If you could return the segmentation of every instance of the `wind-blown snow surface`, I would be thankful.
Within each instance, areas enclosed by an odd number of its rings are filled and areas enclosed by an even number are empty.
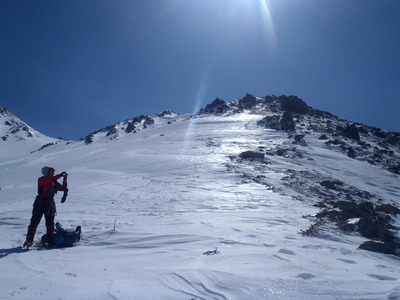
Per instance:
[[[150,128],[110,141],[101,138],[86,146],[82,141],[56,145],[24,156],[20,149],[15,148],[15,158],[0,158],[1,214],[0,266],[1,272],[0,299],[300,299],[400,299],[400,261],[398,257],[357,249],[365,238],[328,229],[321,238],[306,237],[298,233],[311,225],[307,217],[316,213],[318,209],[312,205],[314,199],[301,196],[282,183],[286,169],[310,171],[340,179],[389,201],[397,201],[399,177],[367,163],[349,158],[338,151],[333,151],[315,137],[308,136],[304,146],[297,146],[303,157],[273,156],[254,162],[237,162],[238,155],[243,151],[285,143],[287,134],[257,126],[260,115],[241,114],[230,117],[209,116],[196,118],[178,117],[170,125],[156,123]],[[48,250],[36,249],[25,251],[20,248],[24,240],[36,191],[36,181],[44,164],[54,166],[57,172],[69,172],[69,197],[63,205],[59,201],[61,196],[57,195],[57,220],[67,229],[82,225],[83,238],[78,247]],[[262,171],[262,185],[245,178],[250,175],[261,176],[257,169],[257,163]],[[36,234],[36,241],[45,231],[43,219]],[[216,248],[217,254],[202,255]]]

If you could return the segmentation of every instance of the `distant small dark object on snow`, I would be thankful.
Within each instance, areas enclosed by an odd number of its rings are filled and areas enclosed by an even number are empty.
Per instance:
[[[219,247],[215,247],[214,250],[204,252],[203,255],[214,255],[219,253],[218,248]]]

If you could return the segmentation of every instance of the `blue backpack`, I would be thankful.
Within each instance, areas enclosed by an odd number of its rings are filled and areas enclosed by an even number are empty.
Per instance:
[[[57,222],[55,226],[56,228],[56,234],[54,238],[54,245],[57,247],[72,247],[76,242],[80,241],[81,230],[81,226],[77,226],[75,230],[65,230],[60,223]]]

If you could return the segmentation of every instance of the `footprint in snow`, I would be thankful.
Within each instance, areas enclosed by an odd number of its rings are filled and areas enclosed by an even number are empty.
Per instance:
[[[310,278],[315,278],[315,276],[309,273],[301,273],[299,274],[295,277],[301,278],[305,280],[312,279]]]
[[[369,276],[373,278],[380,279],[378,280],[385,281],[394,281],[398,280],[398,278],[386,276],[374,274],[366,274]]]
[[[356,264],[356,261],[347,259],[343,259],[339,258],[336,260],[339,260],[349,264]]]
[[[295,255],[295,252],[291,251],[293,250],[284,249],[280,249],[279,252],[280,253],[291,255]]]
[[[16,291],[11,293],[10,295],[13,296],[21,294],[21,292],[26,291],[27,289],[27,287],[22,287],[20,288]]]

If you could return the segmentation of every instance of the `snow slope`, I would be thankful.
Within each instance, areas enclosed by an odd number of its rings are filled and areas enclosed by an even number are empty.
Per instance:
[[[313,205],[317,201],[309,189],[317,184],[312,176],[304,176],[288,185],[298,172],[329,178],[340,179],[356,188],[376,195],[388,202],[398,204],[399,176],[363,161],[351,159],[312,135],[307,136],[303,145],[297,147],[296,152],[253,161],[239,159],[240,152],[288,145],[287,133],[263,128],[256,123],[263,117],[256,114],[240,113],[229,117],[184,115],[162,120],[134,134],[125,134],[112,141],[96,134],[94,142],[87,145],[82,141],[56,145],[13,159],[0,155],[0,229],[2,238],[0,242],[0,299],[259,299],[400,299],[400,261],[398,257],[357,249],[366,239],[355,234],[347,234],[329,226],[317,239],[298,234],[310,226],[310,219],[319,209]],[[27,252],[21,249],[25,236],[36,191],[36,181],[44,164],[54,166],[57,172],[69,172],[69,197],[63,205],[59,202],[61,195],[57,196],[57,220],[67,229],[82,224],[83,238],[78,247],[50,250],[32,249]],[[45,231],[43,219],[36,234],[36,241]],[[203,253],[215,250],[210,256]]]

